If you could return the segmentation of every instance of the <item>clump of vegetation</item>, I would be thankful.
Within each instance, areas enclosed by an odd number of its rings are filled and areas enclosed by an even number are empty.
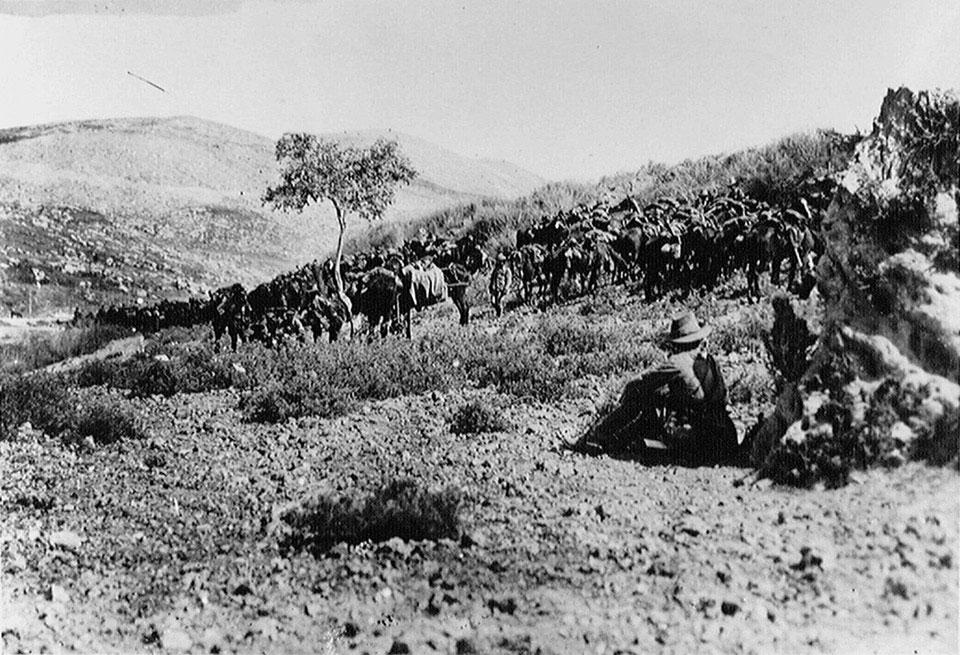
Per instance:
[[[82,442],[89,435],[97,445],[111,444],[121,440],[142,438],[145,432],[142,424],[123,399],[102,399],[85,406],[81,404],[71,391],[66,376],[46,374],[34,374],[23,376],[5,376],[0,382],[0,439],[16,439],[19,428],[28,422],[32,429],[71,444]]]
[[[63,377],[42,373],[30,375],[5,375],[0,378],[0,438],[5,440],[14,438],[19,427],[25,423],[30,423],[33,428],[49,435],[57,436],[70,429],[75,423],[76,410],[67,385]]]
[[[158,348],[154,346],[144,353],[125,362],[95,361],[85,364],[74,376],[75,383],[81,387],[101,385],[130,390],[135,397],[148,397],[154,395],[171,396],[177,393],[193,393],[233,387],[244,388],[252,382],[240,362],[240,356],[232,353],[215,353],[209,343],[183,343],[167,342],[163,353],[158,353]]]
[[[74,382],[78,387],[83,388],[94,386],[109,385],[116,385],[116,381],[120,379],[122,367],[122,363],[111,360],[103,360],[97,359],[85,363],[74,375]]]
[[[405,540],[437,540],[445,538],[456,539],[460,534],[460,512],[463,500],[462,493],[455,488],[449,487],[436,491],[427,489],[412,479],[393,479],[386,482],[372,493],[364,496],[324,494],[282,516],[281,520],[285,527],[279,541],[280,551],[285,554],[305,550],[319,557],[331,547],[339,543],[357,544],[366,541],[381,542],[395,537]]]
[[[419,341],[390,340],[367,343],[358,341],[331,344],[322,348],[300,345],[276,352],[263,348],[249,350],[244,361],[252,379],[258,380],[260,387],[246,395],[241,403],[241,409],[248,420],[260,422],[277,422],[288,418],[312,415],[327,418],[344,414],[352,410],[360,399],[378,400],[437,389],[446,389],[456,381],[463,381],[463,372],[454,365],[456,353],[440,339],[425,338]]]
[[[922,460],[934,465],[951,465],[955,468],[960,469],[960,428],[960,410],[956,407],[948,407],[931,428],[920,432],[913,444],[911,456],[915,459]]]
[[[144,438],[145,432],[141,422],[126,404],[101,400],[83,409],[77,418],[75,427],[71,431],[71,439],[82,440],[89,436],[98,445],[112,444],[119,441]]]
[[[475,434],[501,432],[511,428],[499,409],[494,407],[488,402],[481,400],[474,400],[461,405],[453,414],[449,423],[451,432],[455,434]]]
[[[346,414],[357,407],[357,399],[354,391],[336,385],[327,379],[313,375],[300,379],[297,384],[289,386],[273,381],[251,392],[242,399],[239,407],[246,422],[275,423],[302,416],[334,417]]]

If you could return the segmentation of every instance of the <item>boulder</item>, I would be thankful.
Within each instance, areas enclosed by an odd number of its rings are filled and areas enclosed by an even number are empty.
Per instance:
[[[838,461],[831,443],[851,436],[869,443],[867,464],[898,465],[908,452],[923,452],[922,442],[955,417],[960,401],[960,280],[958,213],[960,174],[960,102],[952,92],[914,92],[904,88],[888,92],[871,132],[857,144],[847,170],[838,175],[838,189],[821,223],[825,251],[817,265],[817,289],[823,305],[823,327],[807,370],[797,384],[783,388],[774,412],[755,429],[752,456],[762,474],[784,481],[791,476],[781,468],[811,461],[810,448],[827,455],[814,466],[834,470],[843,479],[849,462]]]

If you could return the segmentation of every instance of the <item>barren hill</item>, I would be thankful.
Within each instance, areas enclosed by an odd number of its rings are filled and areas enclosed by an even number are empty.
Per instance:
[[[42,281],[36,292],[41,305],[62,306],[105,299],[114,291],[156,298],[236,280],[251,283],[323,254],[330,246],[335,224],[314,212],[293,217],[265,210],[258,201],[265,188],[277,178],[271,138],[192,117],[93,120],[0,130],[0,261],[6,277],[0,300],[21,309],[27,295],[23,286]],[[380,135],[396,139],[420,173],[416,182],[401,191],[386,220],[404,220],[459,203],[487,197],[517,197],[541,185],[542,179],[511,164],[466,158],[405,134],[384,131],[327,135],[352,143],[371,142]]]

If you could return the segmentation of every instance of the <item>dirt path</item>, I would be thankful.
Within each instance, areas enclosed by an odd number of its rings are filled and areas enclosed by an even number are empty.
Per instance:
[[[144,401],[155,438],[76,455],[52,443],[0,443],[3,557],[3,637],[7,652],[77,650],[85,652],[443,652],[951,652],[957,647],[957,559],[960,480],[954,471],[912,465],[890,472],[872,472],[841,491],[799,491],[736,484],[746,471],[730,468],[681,468],[575,455],[555,449],[555,432],[575,429],[581,407],[520,404],[503,410],[516,429],[486,436],[450,435],[444,417],[465,399],[488,391],[402,398],[368,405],[352,416],[330,421],[307,419],[269,427],[241,423],[233,391]],[[466,490],[465,537],[461,542],[392,542],[336,547],[322,560],[306,554],[281,559],[269,527],[271,511],[320,488],[332,490],[369,490],[386,474],[415,476],[431,484],[456,484]]]

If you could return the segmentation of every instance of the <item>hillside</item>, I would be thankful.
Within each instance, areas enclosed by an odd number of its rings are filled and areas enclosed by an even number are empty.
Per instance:
[[[168,296],[239,280],[250,284],[323,254],[330,246],[336,224],[317,211],[291,216],[265,210],[258,201],[264,189],[277,178],[271,138],[191,117],[83,121],[0,130],[0,264],[6,272],[1,301],[22,311],[27,309],[27,288],[37,282],[36,268],[43,279],[34,299],[39,305],[53,307],[107,300],[113,295]],[[401,192],[385,220],[403,221],[465,202],[494,197],[515,198],[543,184],[539,178],[508,163],[469,159],[411,136],[385,131],[327,135],[351,143],[371,142],[380,135],[397,139],[421,176]]]

